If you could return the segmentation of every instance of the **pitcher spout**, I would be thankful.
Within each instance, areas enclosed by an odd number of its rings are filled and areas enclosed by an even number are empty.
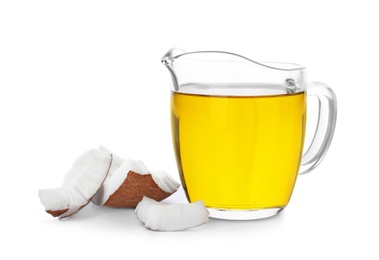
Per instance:
[[[183,50],[179,48],[172,48],[163,56],[161,60],[162,64],[166,66],[168,69],[172,79],[173,87],[177,92],[179,89],[179,83],[177,75],[176,76],[174,68],[173,65],[175,58],[179,55],[187,53]]]
[[[179,48],[172,48],[162,57],[161,61],[163,65],[168,66],[174,61],[175,57],[186,53],[187,52]]]
[[[257,62],[241,55],[229,52],[219,51],[205,51],[187,52],[179,48],[172,48],[161,59],[162,64],[166,66],[170,73],[172,81],[172,90],[182,92],[209,95],[207,94],[221,93],[237,95],[243,95],[254,94],[258,89],[262,89],[265,85],[269,84],[273,89],[277,89],[276,93],[295,93],[304,90],[305,68],[299,65],[290,63],[279,63]]]

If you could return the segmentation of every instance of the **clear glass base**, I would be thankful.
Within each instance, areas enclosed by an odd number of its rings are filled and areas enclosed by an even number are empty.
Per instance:
[[[283,208],[284,207],[280,207],[278,208],[273,208],[254,210],[231,210],[212,208],[208,208],[208,209],[210,213],[210,217],[213,218],[231,220],[248,220],[261,219],[271,217],[277,215]]]

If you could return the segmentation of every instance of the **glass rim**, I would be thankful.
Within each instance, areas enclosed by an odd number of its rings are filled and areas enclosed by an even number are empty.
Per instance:
[[[257,61],[253,60],[246,57],[232,52],[222,51],[196,51],[192,52],[189,52],[181,53],[170,58],[175,59],[185,56],[193,54],[212,53],[214,53],[232,55],[243,59],[256,64],[262,66],[272,69],[283,71],[298,71],[305,70],[306,67],[302,65],[294,63],[286,62],[277,62]]]

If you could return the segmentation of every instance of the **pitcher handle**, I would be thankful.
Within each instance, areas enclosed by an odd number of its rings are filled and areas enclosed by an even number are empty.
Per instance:
[[[300,172],[299,174],[304,174],[309,172],[316,168],[320,163],[325,156],[333,138],[333,136],[336,124],[337,114],[337,101],[336,96],[334,92],[330,87],[323,83],[319,82],[308,82],[307,95],[310,96],[316,96],[318,99],[319,108],[318,117],[318,122],[316,128],[315,134],[311,143],[308,149],[305,153],[302,158]]]

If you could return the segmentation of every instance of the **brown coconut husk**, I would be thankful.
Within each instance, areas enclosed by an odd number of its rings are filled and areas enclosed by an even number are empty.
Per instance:
[[[170,196],[173,193],[169,193],[163,190],[157,185],[153,179],[151,174],[139,174],[133,171],[129,171],[127,177],[122,184],[109,198],[104,204],[104,206],[116,207],[121,208],[135,208],[139,202],[143,199],[143,195],[144,196],[151,198],[157,201],[160,201]]]

